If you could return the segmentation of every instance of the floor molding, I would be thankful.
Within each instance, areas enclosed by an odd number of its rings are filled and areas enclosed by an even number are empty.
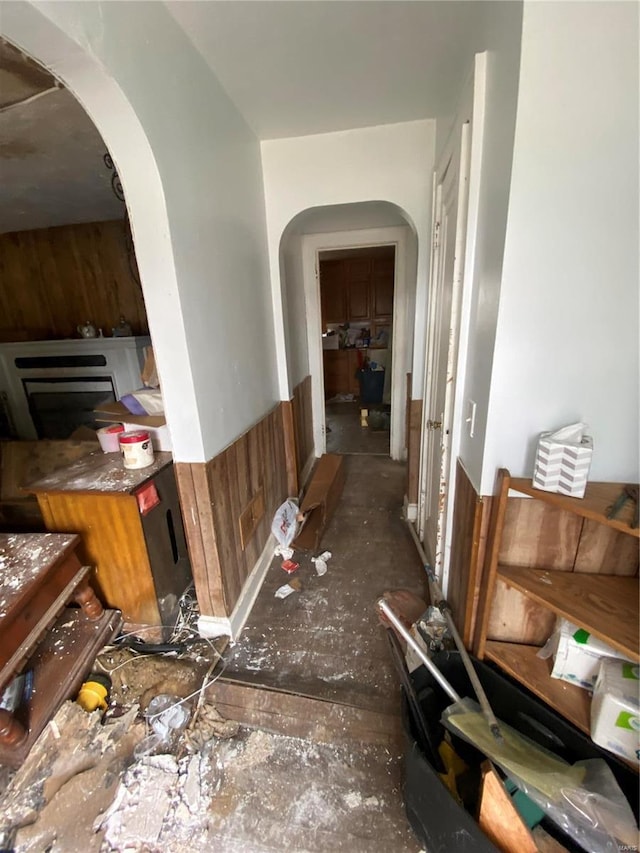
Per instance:
[[[233,642],[239,637],[254,604],[272,560],[277,543],[274,536],[270,534],[261,554],[246,582],[230,617],[200,616],[198,620],[198,630],[201,636],[209,638],[229,636]]]

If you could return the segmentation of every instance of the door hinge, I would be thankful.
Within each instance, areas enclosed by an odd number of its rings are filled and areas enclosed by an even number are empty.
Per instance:
[[[434,430],[441,429],[442,425],[442,421],[428,420],[427,423],[427,429]]]

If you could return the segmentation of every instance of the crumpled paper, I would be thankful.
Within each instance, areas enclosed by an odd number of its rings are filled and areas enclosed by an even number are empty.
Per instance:
[[[322,554],[317,557],[312,557],[311,560],[314,564],[316,569],[317,576],[323,576],[327,571],[327,561],[332,557],[332,553],[328,551],[324,551]]]

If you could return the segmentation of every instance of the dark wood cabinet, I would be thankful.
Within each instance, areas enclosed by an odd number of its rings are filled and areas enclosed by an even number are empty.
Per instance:
[[[354,323],[371,325],[376,320],[391,323],[393,311],[394,278],[395,264],[394,257],[379,257],[375,256],[324,260],[320,261],[320,281],[322,324],[324,330],[328,324],[337,324]]]
[[[394,279],[394,274],[393,263],[381,262],[374,265],[374,269],[371,281],[372,318],[376,320],[390,318],[393,313]]]
[[[368,280],[362,281],[350,281],[347,291],[347,320],[359,322],[363,321],[368,322],[370,318],[370,284]]]

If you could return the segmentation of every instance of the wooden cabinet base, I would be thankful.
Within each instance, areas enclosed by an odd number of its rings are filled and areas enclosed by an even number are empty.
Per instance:
[[[107,610],[96,620],[89,620],[80,608],[66,608],[25,666],[24,671],[33,671],[33,687],[31,700],[16,711],[11,720],[11,726],[22,728],[27,734],[22,741],[10,743],[5,740],[0,746],[0,763],[15,767],[20,766],[43,729],[65,700],[74,697],[100,649],[109,642],[121,628],[122,620],[119,611]]]

